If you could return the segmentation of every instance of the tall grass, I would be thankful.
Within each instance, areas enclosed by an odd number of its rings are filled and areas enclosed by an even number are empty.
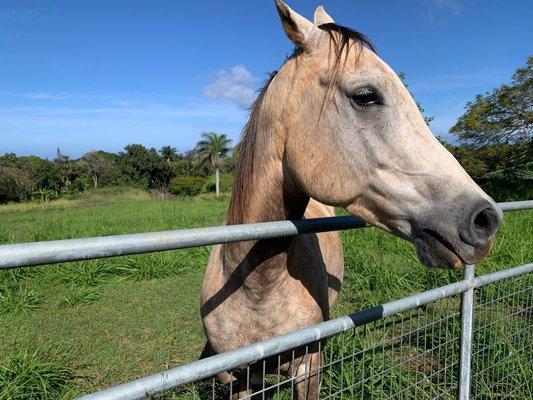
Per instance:
[[[30,289],[26,286],[0,286],[0,315],[7,313],[14,312],[21,313],[27,311],[35,310],[38,306],[40,302],[33,289]]]
[[[42,350],[30,352],[26,349],[16,349],[8,359],[0,365],[0,400],[56,400],[72,398],[75,393],[75,381],[78,375],[73,368],[69,367],[65,355]]]
[[[26,277],[31,276],[35,276],[35,274],[24,274],[23,272],[14,270],[15,271],[6,271],[0,274],[0,315],[10,313],[24,313],[28,311],[34,310],[40,305],[41,301],[33,288],[28,283]]]
[[[64,296],[61,300],[61,304],[67,306],[74,306],[80,304],[88,304],[93,303],[100,299],[102,295],[101,291],[98,287],[86,286],[76,286],[74,285],[69,288],[69,290]]]

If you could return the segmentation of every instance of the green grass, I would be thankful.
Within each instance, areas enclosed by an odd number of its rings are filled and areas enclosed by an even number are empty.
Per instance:
[[[0,315],[10,313],[23,313],[26,311],[33,310],[37,308],[40,302],[38,298],[36,297],[33,289],[29,289],[25,286],[21,285],[9,286],[8,285],[0,287]]]
[[[28,360],[29,369],[52,363],[57,368],[59,379],[51,378],[53,382],[63,382],[64,393],[85,393],[197,359],[205,342],[199,316],[199,292],[210,248],[198,248],[185,250],[72,263],[0,272],[0,368],[5,369],[22,359]],[[109,190],[91,193],[80,199],[70,201],[64,200],[47,204],[27,204],[0,206],[0,243],[10,243],[143,232],[217,225],[222,224],[228,199],[216,200],[209,196],[187,200],[152,200],[144,192],[119,190],[116,196]],[[370,229],[342,232],[346,263],[346,277],[339,301],[331,312],[336,316],[458,280],[461,271],[430,270],[420,265],[411,244],[376,229]],[[505,214],[505,222],[490,256],[478,268],[478,273],[489,272],[533,261],[533,232],[531,228],[532,210]],[[18,373],[0,375],[0,394],[10,390],[6,382],[18,382]],[[398,388],[420,374],[398,371]],[[41,392],[33,398],[61,398],[61,389],[57,392]],[[339,370],[329,384],[335,385],[350,376]],[[192,398],[193,395],[174,393],[167,398]],[[339,340],[327,344],[340,352]],[[45,351],[51,344],[58,351],[54,354]],[[28,374],[36,383],[40,374]],[[61,371],[72,371],[65,375]]]
[[[11,355],[8,361],[0,366],[0,400],[29,400],[52,399],[70,399],[75,393],[76,371],[67,365],[66,355],[55,352],[39,350],[30,353],[27,349],[16,349]]]

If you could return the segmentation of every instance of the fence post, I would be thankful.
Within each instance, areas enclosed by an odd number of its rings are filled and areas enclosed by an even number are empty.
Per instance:
[[[472,285],[471,288],[462,294],[461,305],[461,333],[459,375],[459,385],[458,400],[468,400],[470,397],[471,375],[472,332],[473,317],[474,295],[474,291],[475,265],[465,265],[463,275],[464,279]]]

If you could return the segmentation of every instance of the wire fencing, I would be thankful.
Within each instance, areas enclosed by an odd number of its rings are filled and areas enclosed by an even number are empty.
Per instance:
[[[449,306],[454,303],[459,304],[458,295],[448,299],[430,303],[424,307],[411,310],[336,334],[326,341],[318,341],[284,355],[279,355],[273,360],[263,360],[233,371],[231,375],[241,377],[242,382],[233,381],[227,386],[221,386],[215,378],[181,388],[173,393],[171,398],[186,399],[227,399],[240,392],[243,398],[260,399],[296,399],[295,388],[300,382],[315,378],[321,381],[320,399],[399,399],[454,398],[457,386],[459,328],[459,312]],[[293,362],[302,353],[304,357],[317,350],[323,350],[324,358],[319,367],[302,372],[284,370],[283,364],[288,359]]]
[[[333,335],[328,340],[319,340],[276,356],[236,368],[228,372],[232,380],[226,385],[221,385],[215,376],[189,385],[184,385],[164,398],[175,399],[264,399],[281,400],[298,398],[345,399],[453,399],[459,398],[461,359],[461,294],[454,294],[362,325],[358,325]],[[472,361],[470,399],[532,399],[532,349],[533,283],[531,273],[533,266],[529,265],[526,272],[476,289],[475,294],[473,341],[467,344],[471,350]],[[323,351],[324,358],[315,369],[287,370],[287,362],[307,357],[317,351]],[[296,387],[313,379],[319,380],[322,384],[318,395],[297,397]]]
[[[474,266],[466,266],[463,280],[355,313],[201,360],[82,397],[86,400],[155,398],[158,393],[167,392],[161,399],[271,399],[275,400],[304,399],[524,399],[533,398],[530,383],[533,374],[531,360],[531,323],[533,296],[532,263],[474,278]],[[320,350],[324,357],[314,366],[306,361]],[[320,392],[310,392],[314,382],[320,382]],[[306,394],[298,397],[297,389]]]
[[[473,328],[472,359],[472,399],[533,399],[533,327],[532,323],[533,313],[533,278],[531,274],[527,274],[497,283],[493,283],[483,287],[475,292],[474,305],[475,318]]]
[[[475,278],[473,266],[465,266],[464,280],[357,312],[260,342],[106,389],[80,398],[86,400],[159,398],[164,399],[268,399],[272,400],[299,399],[529,399],[533,398],[532,332],[533,300],[532,263]],[[267,223],[70,240],[43,242],[0,246],[0,268],[17,268],[36,265],[184,248],[239,241],[289,236],[297,234],[366,227],[364,221],[351,217],[334,217],[303,221],[284,221]],[[533,201],[498,204],[505,211],[533,208]]]

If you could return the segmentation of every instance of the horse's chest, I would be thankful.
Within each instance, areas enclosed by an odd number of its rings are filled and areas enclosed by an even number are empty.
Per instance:
[[[211,345],[218,352],[225,351],[262,340],[325,320],[324,311],[327,307],[327,290],[325,296],[310,293],[308,289],[299,281],[290,278],[274,292],[265,293],[261,301],[251,301],[250,296],[244,289],[238,290],[225,301],[222,307],[218,307],[213,313],[205,318],[204,322]]]
[[[329,275],[338,275],[330,267],[338,265],[325,257],[332,251],[322,253],[316,235],[302,235],[294,240],[288,251],[282,252],[273,257],[265,258],[260,257],[261,253],[256,251],[253,257],[249,255],[234,268],[229,276],[223,274],[222,262],[217,249],[211,261],[220,260],[209,264],[204,284],[202,312],[204,325],[209,342],[216,352],[226,351],[320,322],[329,318],[329,306],[328,291]]]

